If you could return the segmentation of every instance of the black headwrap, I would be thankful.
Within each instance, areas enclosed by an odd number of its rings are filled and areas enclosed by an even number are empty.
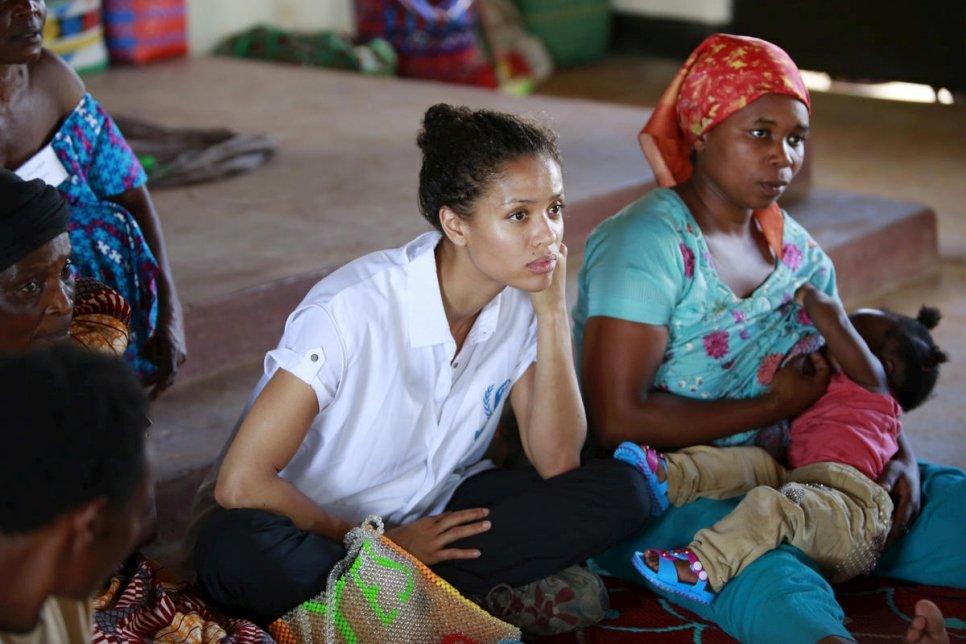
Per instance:
[[[66,231],[70,208],[56,189],[39,179],[24,181],[11,171],[0,168],[0,271],[7,269],[27,255]]]

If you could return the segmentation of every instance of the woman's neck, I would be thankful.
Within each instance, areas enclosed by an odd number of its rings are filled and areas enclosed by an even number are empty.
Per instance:
[[[0,587],[0,631],[19,632],[33,629],[47,596],[47,575],[38,573],[37,564],[42,560],[32,542],[25,536],[0,534],[0,568],[3,572],[3,578],[8,581]]]
[[[437,274],[444,309],[450,329],[456,343],[458,352],[483,307],[501,292],[505,287],[482,277],[477,269],[472,265],[465,249],[457,247],[444,237],[435,249]]]
[[[5,65],[0,65],[0,102],[8,102],[15,94],[23,89],[27,84],[29,76],[29,67],[25,64],[9,64]]]
[[[678,194],[686,204],[705,235],[716,235],[739,236],[746,235],[751,231],[750,224],[753,214],[753,210],[738,207],[730,203],[710,182],[696,174],[685,182],[674,187]]]

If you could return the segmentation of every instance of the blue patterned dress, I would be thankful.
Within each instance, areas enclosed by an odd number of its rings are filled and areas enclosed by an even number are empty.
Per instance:
[[[89,94],[85,95],[55,133],[51,145],[70,176],[57,187],[72,207],[69,231],[73,251],[72,258],[77,274],[98,279],[120,292],[132,308],[129,346],[124,356],[143,380],[158,368],[144,356],[144,347],[156,328],[158,309],[157,280],[161,270],[132,213],[107,199],[145,184],[148,177],[115,123],[99,103]]]

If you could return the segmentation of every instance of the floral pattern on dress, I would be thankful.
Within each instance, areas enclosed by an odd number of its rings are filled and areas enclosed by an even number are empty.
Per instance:
[[[801,284],[810,282],[824,292],[835,295],[834,269],[828,257],[801,226],[785,214],[783,259],[776,262],[773,272],[749,297],[739,298],[719,279],[703,236],[690,213],[673,191],[658,189],[663,215],[674,219],[679,245],[690,250],[690,255],[681,250],[682,256],[694,258],[693,275],[684,274],[684,289],[668,323],[669,336],[665,359],[656,373],[654,386],[685,396],[712,400],[726,398],[736,399],[757,397],[764,393],[780,367],[789,357],[814,350],[822,341],[809,318],[801,315],[803,308],[794,302],[794,293]],[[755,430],[714,441],[722,445],[749,444],[755,441]]]
[[[132,319],[129,328],[129,344],[124,356],[143,380],[158,369],[145,354],[146,343],[153,334],[157,323],[158,303],[157,282],[160,272],[158,264],[136,220],[127,210],[109,199],[145,184],[147,178],[142,166],[112,119],[90,94],[86,94],[54,135],[51,145],[69,176],[58,188],[72,208],[68,227],[72,246],[72,258],[78,274],[96,279],[117,290],[132,307]]]

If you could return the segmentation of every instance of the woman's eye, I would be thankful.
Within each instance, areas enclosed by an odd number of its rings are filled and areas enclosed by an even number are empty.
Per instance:
[[[788,138],[788,143],[794,147],[798,147],[802,145],[805,141],[805,137],[801,136],[794,135],[789,137]]]
[[[41,291],[41,284],[39,280],[32,280],[24,284],[20,289],[21,293],[27,296],[33,296]]]
[[[525,221],[527,217],[527,213],[524,211],[518,211],[509,215],[508,219],[515,221]]]
[[[769,133],[767,129],[754,129],[750,131],[752,137],[761,139],[767,137]]]
[[[566,207],[564,203],[553,204],[549,210],[549,214],[554,217],[559,217],[563,216],[565,207]]]

